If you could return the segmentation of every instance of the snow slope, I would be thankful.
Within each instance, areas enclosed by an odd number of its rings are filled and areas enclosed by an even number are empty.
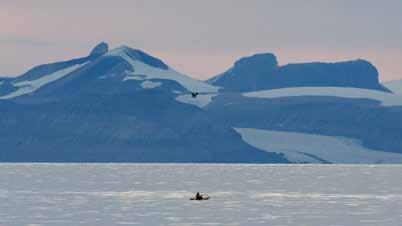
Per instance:
[[[205,107],[206,106],[211,102],[213,97],[217,96],[219,94],[200,94],[195,98],[193,98],[191,94],[187,94],[185,95],[181,95],[176,98],[176,100],[180,102],[197,106],[201,108]]]
[[[18,89],[6,95],[0,97],[0,99],[9,99],[28,94],[32,93],[37,90],[43,86],[47,84],[55,81],[58,80],[74,71],[88,63],[89,62],[86,62],[82,64],[77,64],[63,69],[47,75],[41,77],[35,80],[29,80],[18,82],[11,84],[15,87],[18,87]]]
[[[282,97],[303,96],[332,96],[345,98],[366,99],[370,99],[378,101],[384,106],[402,106],[402,95],[398,95],[374,90],[355,88],[333,87],[299,87],[295,88],[288,88],[269,90],[259,91],[255,92],[243,93],[243,96],[247,97],[264,98],[278,98]]]
[[[383,85],[389,89],[394,93],[396,94],[400,94],[401,96],[402,92],[402,80],[397,80],[399,81],[395,81],[385,82]]]
[[[130,64],[134,70],[128,76],[123,79],[123,81],[132,80],[162,79],[169,80],[173,80],[179,83],[185,88],[190,91],[195,92],[218,92],[219,88],[197,80],[191,78],[174,70],[173,68],[164,69],[153,67],[138,60],[131,58],[127,53],[128,47],[120,47],[111,51],[106,54],[108,56],[117,56],[123,58],[126,62]]]
[[[156,82],[148,81],[148,80],[141,83],[142,88],[147,89],[152,89],[160,86],[163,84],[160,82]]]
[[[380,164],[387,164],[402,163],[402,154],[378,151],[365,148],[361,146],[360,141],[353,139],[310,134],[290,132],[284,132],[246,128],[234,128],[242,137],[244,141],[257,148],[271,152],[278,152],[283,153],[288,160],[294,162],[302,162],[321,163],[323,162],[353,164],[371,164],[375,163]]]

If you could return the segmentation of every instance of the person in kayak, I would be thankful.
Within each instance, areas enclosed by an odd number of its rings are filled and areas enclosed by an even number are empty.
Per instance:
[[[209,196],[205,196],[201,195],[198,191],[195,196],[190,198],[190,200],[196,200],[200,201],[204,200],[208,200],[210,199]]]
[[[195,196],[195,199],[198,200],[202,200],[203,198],[203,197],[198,191]]]

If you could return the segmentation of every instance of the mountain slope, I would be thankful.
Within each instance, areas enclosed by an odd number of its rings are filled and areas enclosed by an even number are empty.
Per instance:
[[[314,63],[290,64],[283,66],[279,66],[277,61],[275,55],[267,53],[268,54],[257,54],[249,57],[245,57],[235,62],[234,66],[225,72],[208,80],[207,82],[214,85],[222,87],[227,91],[234,91],[239,92],[265,90],[289,87],[322,86],[348,87],[372,89],[383,91],[389,91],[381,85],[378,80],[378,71],[372,64],[364,60],[360,60],[332,63]]]
[[[398,80],[396,81],[392,81],[383,83],[383,85],[393,92],[394,93],[398,94],[402,94],[402,80]]]
[[[126,61],[134,69],[123,80],[149,80],[153,79],[166,80],[173,80],[177,82],[189,91],[198,92],[217,92],[219,88],[191,78],[178,72],[164,64],[164,63],[157,59],[153,58],[138,50],[134,50],[124,46],[111,51],[106,56],[111,56],[120,57]]]
[[[4,82],[0,88],[0,99],[9,99],[33,93],[40,88],[48,84],[60,79],[81,67],[85,65],[94,61],[103,54],[104,54],[108,47],[106,43],[101,43],[94,48],[91,52],[91,54],[86,57],[79,58],[66,61],[40,65],[35,67],[31,69],[25,73],[15,78],[11,79],[11,78]],[[101,44],[103,47],[103,52],[97,50]]]
[[[264,152],[250,146],[243,142],[235,131],[216,121],[210,120],[205,113],[196,108],[176,102],[167,96],[152,92],[145,91],[134,95],[82,96],[78,99],[72,99],[66,102],[26,105],[17,104],[10,102],[0,102],[0,109],[2,113],[0,120],[0,143],[2,147],[0,161],[93,162],[254,162],[286,162],[285,158],[278,154]]]

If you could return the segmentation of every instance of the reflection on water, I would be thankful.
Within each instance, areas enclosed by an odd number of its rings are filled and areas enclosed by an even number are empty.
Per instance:
[[[0,225],[68,225],[176,225],[295,225],[299,226],[346,225],[371,225],[375,226],[398,225],[402,222],[402,166],[298,165],[231,165],[119,164],[0,164]],[[197,191],[211,195],[211,200],[200,202],[188,200]]]

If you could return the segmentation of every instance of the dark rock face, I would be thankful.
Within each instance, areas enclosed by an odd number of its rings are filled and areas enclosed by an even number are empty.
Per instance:
[[[216,77],[209,80],[208,82],[215,85],[223,87],[227,90],[234,91],[254,90],[258,90],[262,89],[267,81],[268,77],[272,75],[278,68],[278,64],[276,58],[273,54],[258,54],[250,57],[246,57],[241,59],[235,63],[233,67],[224,73]]]
[[[245,57],[235,62],[235,68],[240,70],[240,71],[249,69],[249,67],[260,67],[261,65],[265,65],[265,67],[258,68],[263,72],[270,72],[277,68],[278,67],[278,63],[275,55],[274,55],[270,53],[265,53],[263,54],[256,54],[250,57]]]
[[[281,78],[282,86],[286,87],[305,86],[328,86],[351,87],[382,90],[385,90],[379,82],[377,69],[370,63],[364,60],[354,60],[356,61],[351,61],[335,63],[317,63],[295,64],[291,64],[278,68],[276,75]]]
[[[225,88],[226,91],[239,91],[243,92],[291,87],[314,86],[326,86],[349,87],[371,89],[379,90],[388,92],[388,90],[379,83],[378,72],[376,68],[370,63],[364,60],[359,60],[334,63],[314,63],[292,64],[282,66],[278,66],[275,56],[271,54],[259,54],[247,58],[243,58],[235,63],[233,67],[224,73],[207,81],[210,83]]]
[[[94,47],[94,49],[90,52],[90,56],[99,56],[104,54],[108,52],[109,51],[109,47],[107,43],[103,42],[100,43]]]

